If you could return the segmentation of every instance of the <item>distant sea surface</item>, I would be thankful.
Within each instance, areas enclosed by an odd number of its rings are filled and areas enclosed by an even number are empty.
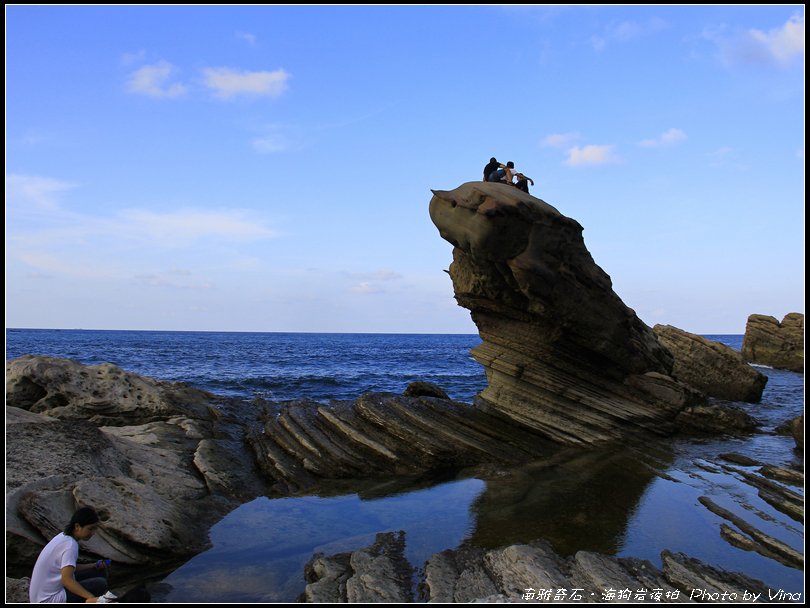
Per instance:
[[[469,350],[481,342],[478,335],[355,334],[192,332],[8,329],[6,333],[6,360],[30,354],[70,358],[86,365],[111,362],[128,371],[162,380],[184,382],[219,395],[249,398],[259,396],[272,400],[307,398],[325,402],[334,399],[351,399],[368,391],[402,392],[410,382],[420,380],[438,383],[454,399],[468,401],[487,384],[483,368],[470,357]]]

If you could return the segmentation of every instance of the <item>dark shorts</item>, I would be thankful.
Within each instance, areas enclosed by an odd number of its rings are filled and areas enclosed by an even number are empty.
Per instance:
[[[75,579],[79,584],[96,597],[103,595],[108,589],[108,582],[104,570],[91,569],[75,573]],[[85,603],[85,599],[65,589],[67,596],[67,603]]]

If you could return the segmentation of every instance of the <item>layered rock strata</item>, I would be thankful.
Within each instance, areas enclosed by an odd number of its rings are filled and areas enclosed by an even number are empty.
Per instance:
[[[661,343],[673,354],[674,362],[672,373],[675,378],[700,390],[709,396],[732,401],[759,402],[768,378],[747,364],[741,354],[726,345],[716,342],[669,325],[654,325],[653,330]]]
[[[508,418],[474,409],[467,405],[438,397],[408,397],[385,393],[366,393],[353,402],[334,402],[327,406],[308,400],[293,401],[268,409],[264,424],[251,430],[248,436],[262,470],[275,483],[274,490],[283,494],[306,492],[328,480],[352,478],[387,478],[398,475],[411,475],[435,469],[459,468],[486,463],[517,463],[536,457],[549,449],[549,443],[542,435],[516,424]]]
[[[6,365],[6,545],[8,565],[28,572],[43,545],[61,530],[79,504],[97,508],[105,524],[85,546],[88,553],[113,559],[117,565],[148,566],[153,573],[208,548],[208,528],[230,509],[261,492],[262,485],[250,451],[245,448],[242,431],[227,403],[197,389],[129,374],[112,365],[86,366],[64,359],[25,356]]]
[[[800,313],[789,313],[783,319],[781,323],[771,316],[756,314],[750,315],[747,321],[742,350],[742,355],[747,361],[770,366],[776,368],[800,372],[804,372],[804,315]]]
[[[477,407],[501,413],[562,443],[593,444],[619,439],[643,431],[667,435],[675,430],[674,419],[681,410],[700,401],[703,396],[672,378],[673,357],[652,332],[613,291],[610,277],[594,262],[582,239],[582,226],[543,201],[510,186],[472,181],[452,191],[434,191],[429,214],[442,237],[454,245],[453,260],[449,270],[458,304],[469,309],[484,342],[471,353],[486,369],[488,386],[479,396]]]

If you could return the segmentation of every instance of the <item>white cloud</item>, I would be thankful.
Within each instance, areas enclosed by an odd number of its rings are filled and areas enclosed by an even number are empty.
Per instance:
[[[238,211],[212,211],[187,209],[164,213],[160,213],[146,210],[128,210],[122,213],[120,219],[116,223],[123,235],[131,234],[150,239],[157,239],[167,245],[176,242],[183,243],[205,238],[220,238],[239,241],[267,238],[275,235],[272,231],[246,217]]]
[[[146,58],[146,50],[140,50],[135,52],[124,53],[121,57],[120,61],[123,66],[128,66],[143,62]]]
[[[362,294],[371,294],[384,293],[384,291],[381,287],[370,282],[361,282],[360,284],[352,288],[352,292]]]
[[[644,22],[626,21],[617,23],[613,22],[609,23],[601,34],[592,36],[590,40],[592,46],[596,51],[601,52],[607,47],[608,43],[615,42],[626,42],[639,37],[657,32],[666,26],[666,22],[659,18],[654,17]]]
[[[69,212],[58,208],[54,212],[40,215],[38,223],[16,228],[14,234],[7,239],[9,256],[40,272],[75,279],[115,280],[133,275],[143,284],[184,289],[210,289],[215,286],[208,280],[191,277],[191,270],[176,267],[157,273],[142,266],[146,263],[152,265],[164,262],[167,251],[179,252],[184,260],[202,259],[206,271],[216,268],[225,272],[239,271],[243,268],[229,268],[230,249],[222,247],[227,242],[249,242],[274,237],[274,233],[259,221],[249,217],[243,212],[232,210],[216,211],[188,209],[161,213],[144,210],[131,210],[109,217]]]
[[[191,275],[191,271],[186,271],[183,275],[178,275],[172,270],[164,272],[147,273],[135,275],[133,278],[143,285],[154,287],[166,287],[175,289],[192,290],[207,290],[215,288],[213,283],[205,281],[199,282],[189,280],[177,279],[177,276],[186,276]]]
[[[128,83],[128,89],[133,92],[157,98],[174,98],[183,95],[187,89],[184,85],[176,82],[171,82],[172,77],[176,70],[172,65],[162,60],[154,64],[142,67],[131,74]]]
[[[404,276],[395,271],[386,269],[380,269],[380,270],[364,272],[346,272],[345,275],[354,280],[361,281],[350,289],[352,292],[362,294],[372,294],[385,293],[385,290],[381,284],[387,282],[401,280]]]
[[[784,64],[790,62],[793,58],[804,54],[805,38],[805,24],[803,15],[795,14],[781,28],[771,29],[766,33],[752,28],[748,33],[752,39],[758,42],[764,47],[777,63]]]
[[[582,147],[577,146],[573,147],[568,150],[568,157],[564,163],[569,166],[586,166],[610,164],[616,163],[620,160],[613,152],[614,145],[587,145]]]
[[[246,42],[250,47],[255,47],[257,43],[257,37],[253,34],[246,32],[241,31],[237,31],[235,34],[237,38]]]
[[[80,257],[74,257],[62,254],[56,254],[45,252],[24,251],[17,253],[13,256],[29,266],[45,272],[49,275],[57,275],[75,279],[109,279],[117,276],[117,272],[113,269],[96,260]]]
[[[766,32],[758,29],[752,29],[730,33],[724,28],[705,31],[703,35],[717,45],[721,61],[728,65],[742,64],[785,67],[804,55],[805,35],[804,14],[795,14],[779,28],[772,28]]]
[[[369,272],[363,272],[347,273],[351,278],[362,281],[384,281],[397,280],[403,278],[403,275],[395,271],[382,269],[380,270]]]
[[[228,68],[204,68],[203,72],[204,84],[214,91],[215,96],[224,99],[229,99],[237,95],[278,97],[287,89],[287,82],[290,77],[289,73],[282,69],[271,71],[239,71]]]
[[[33,205],[36,209],[53,211],[59,208],[58,194],[74,188],[76,184],[50,178],[38,176],[15,174],[7,174],[6,179],[5,193],[7,203],[20,207]]]
[[[716,168],[729,168],[740,171],[748,171],[750,167],[741,159],[741,155],[737,149],[730,147],[721,147],[708,154],[709,166]]]
[[[279,123],[275,124],[266,124],[255,127],[256,134],[250,142],[251,146],[257,153],[264,154],[273,154],[301,148],[306,140],[306,131],[295,125]]]
[[[541,145],[548,147],[559,148],[564,148],[580,138],[580,134],[575,132],[569,132],[567,133],[549,134],[542,140]]]
[[[20,136],[20,138],[16,141],[26,146],[35,146],[45,142],[49,142],[53,138],[43,133],[35,130],[29,130]]]
[[[687,139],[687,135],[682,130],[675,128],[671,128],[663,133],[658,138],[643,140],[638,144],[642,147],[659,147],[672,145]]]
[[[287,151],[290,147],[290,144],[288,140],[285,136],[278,133],[274,133],[254,138],[250,143],[256,152],[267,154],[268,153],[275,153]]]

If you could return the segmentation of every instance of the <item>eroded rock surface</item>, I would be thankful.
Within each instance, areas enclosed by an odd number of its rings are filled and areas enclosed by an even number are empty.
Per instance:
[[[6,535],[7,561],[12,567],[31,568],[42,546],[61,530],[79,504],[97,508],[105,524],[84,546],[87,552],[133,566],[149,566],[152,570],[186,559],[208,547],[208,528],[227,511],[260,492],[262,485],[250,451],[244,447],[243,432],[227,403],[196,389],[126,373],[113,365],[85,366],[66,359],[27,356],[7,363],[6,452]]]
[[[661,555],[664,568],[658,569],[650,561],[633,558],[621,558],[588,551],[579,551],[572,557],[562,557],[544,540],[489,550],[467,546],[434,554],[423,567],[417,587],[423,601],[445,603],[468,602],[488,602],[603,603],[679,603],[693,601],[708,601],[714,594],[736,593],[738,598],[755,593],[767,597],[767,585],[747,576],[713,567],[684,554],[665,551]],[[370,567],[350,565],[357,556],[380,555],[381,540],[397,538],[393,533],[379,534],[376,543],[367,549],[331,557],[315,556],[305,569],[308,584],[302,600],[312,602],[402,601],[382,598],[408,598],[412,582],[402,575],[405,566],[394,568],[383,558],[379,566],[372,561]],[[349,591],[353,581],[366,578],[364,585],[385,591],[372,596],[353,596]],[[366,557],[357,561],[366,565]]]
[[[673,377],[700,390],[709,396],[732,401],[759,402],[768,378],[747,364],[741,354],[728,346],[672,326],[659,324],[653,328],[660,342],[670,350],[674,357]]]
[[[781,323],[775,318],[767,315],[755,314],[750,315],[747,321],[742,350],[742,355],[747,361],[770,366],[776,368],[800,372],[804,372],[804,315],[800,313],[789,313],[783,319]]]
[[[317,555],[305,566],[305,578],[308,583],[301,599],[306,602],[329,603],[400,603],[413,601],[411,586],[413,568],[404,556],[405,541],[403,532],[377,534],[375,543],[368,547],[352,552],[329,556]]]
[[[452,191],[434,191],[429,215],[443,237],[455,246],[449,271],[458,303],[469,310],[484,342],[471,353],[486,369],[488,386],[479,396],[477,407],[501,413],[562,443],[594,444],[623,438],[641,431],[665,435],[674,432],[677,413],[703,399],[698,392],[672,378],[673,357],[652,332],[613,291],[610,277],[594,262],[582,239],[582,226],[543,201],[510,186],[472,181]]]

